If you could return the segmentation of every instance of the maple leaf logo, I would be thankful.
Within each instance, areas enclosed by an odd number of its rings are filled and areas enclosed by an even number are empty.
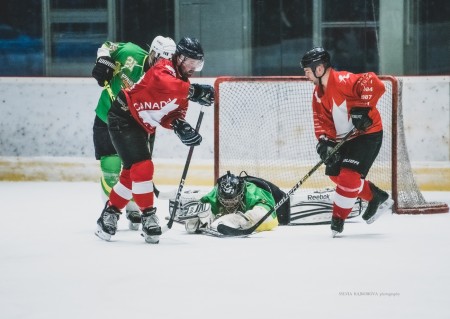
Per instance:
[[[345,83],[348,78],[349,80],[350,74],[346,74],[345,76],[341,75],[339,75],[339,82],[343,82]]]

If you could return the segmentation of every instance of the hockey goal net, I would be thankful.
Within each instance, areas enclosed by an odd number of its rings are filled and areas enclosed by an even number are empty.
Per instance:
[[[313,86],[305,77],[218,77],[215,82],[216,97],[215,120],[215,175],[216,179],[228,170],[236,174],[242,171],[254,176],[262,177],[287,190],[291,188],[320,160],[315,150],[316,140],[314,134],[311,102]],[[380,76],[386,87],[386,92],[380,100],[377,106],[382,116],[384,129],[383,146],[367,178],[383,189],[390,191],[395,202],[393,212],[406,214],[437,213],[449,212],[448,206],[444,203],[426,201],[417,185],[413,175],[408,155],[404,133],[401,104],[401,82],[391,76]],[[297,192],[321,189],[334,186],[325,174],[323,166],[309,177]]]

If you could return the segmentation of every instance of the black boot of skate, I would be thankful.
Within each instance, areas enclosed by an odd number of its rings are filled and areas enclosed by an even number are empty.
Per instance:
[[[141,224],[141,213],[138,211],[126,209],[126,218],[128,219],[129,223],[128,227],[129,227],[130,230],[135,230],[135,231],[139,229],[139,225]]]
[[[112,235],[115,235],[117,228],[117,221],[119,220],[121,213],[116,207],[112,206],[108,206],[107,202],[101,214],[101,215],[97,221],[97,229],[95,235],[104,240],[109,241]]]
[[[142,215],[142,231],[143,231],[142,235],[147,243],[151,243],[155,244],[159,243],[159,237],[162,233],[161,228],[159,224],[159,220],[156,214],[156,208],[151,208],[144,211]]]
[[[369,185],[372,191],[373,197],[368,203],[368,205],[365,211],[362,216],[362,219],[365,220],[367,224],[371,224],[383,214],[391,208],[393,204],[393,200],[390,197],[388,193],[380,189],[369,181]]]
[[[344,226],[344,220],[338,217],[332,216],[331,223],[332,236],[333,238],[337,236],[338,234],[342,233]]]

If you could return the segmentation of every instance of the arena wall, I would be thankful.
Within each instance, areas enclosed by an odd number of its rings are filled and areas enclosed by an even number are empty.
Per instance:
[[[100,171],[94,157],[92,130],[94,111],[101,89],[92,78],[50,78],[0,77],[0,180],[98,180]],[[430,77],[401,77],[403,85],[402,95],[405,131],[409,155],[417,181],[422,190],[450,190],[450,76],[432,76]],[[160,129],[157,133],[154,155],[156,169],[155,174],[155,181],[160,184],[178,185],[188,150],[170,130]],[[203,137],[203,143],[195,149],[186,184],[205,185],[213,185],[213,146],[214,108],[204,107],[205,114],[200,131]],[[200,109],[199,105],[192,103],[186,119],[195,126]],[[214,84],[214,78],[193,78],[191,82]]]

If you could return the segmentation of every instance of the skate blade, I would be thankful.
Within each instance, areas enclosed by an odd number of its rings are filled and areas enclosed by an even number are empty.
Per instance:
[[[101,239],[106,241],[110,241],[111,237],[111,235],[107,233],[106,233],[100,228],[95,231],[95,235]]]
[[[390,198],[387,199],[387,200],[380,205],[375,215],[370,218],[366,221],[367,224],[371,224],[374,222],[385,213],[390,210],[394,203],[394,201]]]
[[[339,234],[342,234],[340,232],[333,230],[332,231],[332,238],[336,238]]]
[[[154,236],[147,235],[143,233],[142,232],[141,236],[144,237],[146,243],[153,244],[158,244],[159,242],[159,237],[161,236],[157,235],[152,235]]]
[[[136,231],[140,229],[139,228],[140,223],[132,223],[130,220],[128,226],[130,230]]]

